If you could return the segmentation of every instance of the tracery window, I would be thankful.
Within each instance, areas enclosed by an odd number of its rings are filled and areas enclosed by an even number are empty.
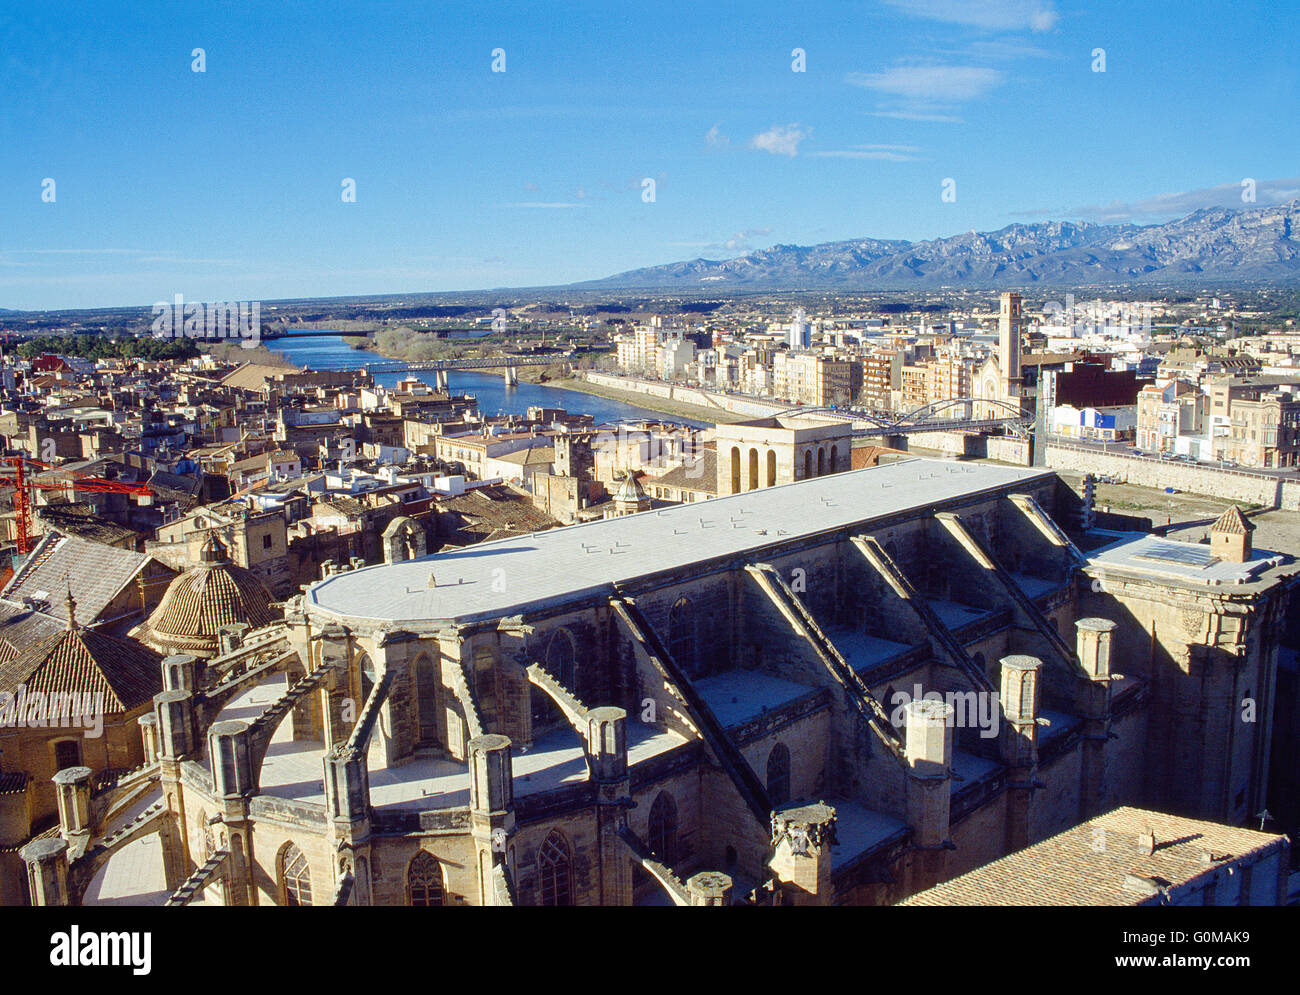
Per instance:
[[[281,853],[281,886],[285,906],[312,906],[312,898],[310,874],[305,856],[295,844],[289,842]]]
[[[693,605],[686,598],[680,598],[671,608],[669,618],[669,651],[674,661],[690,675],[694,675],[695,669],[696,646]]]
[[[541,904],[545,906],[572,906],[572,880],[571,853],[563,836],[557,831],[551,831],[538,850],[537,863]]]
[[[442,906],[444,901],[443,873],[439,861],[426,851],[422,851],[412,859],[408,869],[408,884],[409,902],[410,906],[425,907]]]

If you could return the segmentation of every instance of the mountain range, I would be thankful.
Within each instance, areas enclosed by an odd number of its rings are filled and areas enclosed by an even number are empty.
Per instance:
[[[1122,284],[1300,283],[1300,199],[1279,205],[1236,209],[1206,208],[1171,222],[1146,226],[1057,221],[1011,225],[995,232],[965,234],[919,242],[865,238],[806,246],[778,245],[726,260],[697,259],[632,270],[601,279],[570,285],[575,289],[632,289],[718,292],[728,290],[891,290],[955,288],[981,289]]]

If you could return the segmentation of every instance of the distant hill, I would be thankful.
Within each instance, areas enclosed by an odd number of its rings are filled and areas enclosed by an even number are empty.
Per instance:
[[[571,289],[701,290],[722,293],[728,290],[891,290],[1123,284],[1232,283],[1300,283],[1300,243],[1297,239],[1300,199],[1279,206],[1235,209],[1203,209],[1176,221],[1148,226],[1061,222],[1011,225],[993,233],[970,233],[922,242],[865,238],[807,246],[779,245],[727,260],[697,259],[639,269],[571,285]]]

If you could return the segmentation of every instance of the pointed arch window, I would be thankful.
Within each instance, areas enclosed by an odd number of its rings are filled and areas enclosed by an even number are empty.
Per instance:
[[[790,800],[790,756],[788,748],[779,742],[772,748],[767,761],[766,772],[767,790],[770,800],[774,806],[781,806]]]
[[[438,668],[429,654],[420,654],[415,663],[416,702],[418,717],[419,740],[423,743],[436,743],[438,739],[438,689],[439,679]]]
[[[284,904],[288,906],[312,906],[312,895],[310,873],[305,856],[295,844],[289,842],[281,852],[280,867],[281,888]]]
[[[677,807],[671,794],[662,790],[655,799],[650,810],[648,844],[652,852],[666,865],[670,867],[677,863],[678,851]]]
[[[563,836],[557,831],[551,831],[538,850],[537,862],[541,905],[546,906],[572,906],[572,879],[571,852]]]
[[[408,886],[409,902],[411,906],[427,907],[442,906],[444,902],[443,872],[439,861],[426,851],[422,851],[412,859],[408,869]]]
[[[669,652],[678,666],[693,676],[695,672],[696,641],[695,636],[695,621],[692,603],[687,599],[682,598],[673,604],[669,616]]]
[[[548,647],[546,661],[546,669],[565,689],[576,695],[576,657],[573,639],[566,629],[561,628],[553,634]]]

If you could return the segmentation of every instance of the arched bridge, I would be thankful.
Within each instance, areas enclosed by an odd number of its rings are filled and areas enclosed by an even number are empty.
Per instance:
[[[891,415],[854,413],[825,407],[798,406],[774,412],[774,416],[793,414],[818,414],[851,422],[853,436],[872,437],[946,431],[981,431],[1002,428],[1022,437],[1027,435],[1034,418],[1033,413],[1026,413],[1017,405],[1000,401],[975,398],[959,398],[932,403],[903,414]],[[986,416],[975,417],[977,409]]]

